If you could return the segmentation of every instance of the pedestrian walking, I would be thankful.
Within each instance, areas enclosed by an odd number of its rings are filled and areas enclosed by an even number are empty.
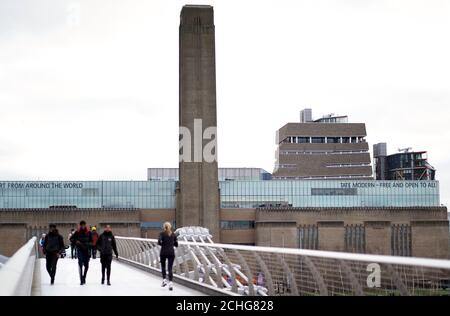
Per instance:
[[[46,258],[46,268],[51,280],[51,285],[55,284],[54,283],[56,273],[57,263],[58,259],[60,255],[65,249],[63,238],[59,233],[57,229],[55,224],[49,224],[49,233],[45,236],[42,249],[44,254]]]
[[[40,240],[39,241],[39,248],[43,256],[45,256],[43,248],[45,238],[46,234],[44,232],[41,236]]]
[[[104,284],[105,280],[105,271],[106,273],[107,281],[107,285],[111,286],[110,278],[111,272],[111,266],[113,254],[113,251],[117,259],[118,257],[118,253],[115,238],[112,232],[110,225],[106,225],[103,233],[99,237],[97,243],[97,248],[100,253],[100,259],[102,270],[102,275],[101,284]]]
[[[178,242],[177,237],[172,231],[171,223],[167,222],[163,226],[163,231],[159,234],[158,243],[161,247],[160,256],[160,260],[163,280],[162,287],[169,285],[169,290],[172,291],[173,289],[173,271],[172,271],[175,255],[174,247],[178,247]],[[166,260],[168,265],[167,269],[168,271],[168,281],[166,275]]]
[[[91,233],[87,227],[86,223],[83,219],[80,223],[80,228],[73,234],[71,238],[71,242],[75,244],[77,248],[78,263],[79,267],[80,285],[86,284],[86,278],[89,267],[90,254],[89,253],[92,246],[92,237]],[[84,271],[82,270],[84,266]]]
[[[77,249],[75,244],[70,241],[71,239],[71,238],[75,232],[75,229],[71,229],[71,233],[70,231],[68,238],[70,244],[71,252],[71,257],[72,259],[76,259],[77,257]]]
[[[99,237],[99,233],[98,235],[96,226],[93,226],[91,229],[92,240],[91,255],[93,259],[96,259],[97,249],[96,244]]]

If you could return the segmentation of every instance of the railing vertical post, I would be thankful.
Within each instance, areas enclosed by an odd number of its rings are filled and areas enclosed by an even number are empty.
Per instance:
[[[181,244],[182,254],[183,258],[182,265],[184,271],[184,275],[185,277],[190,278],[190,274],[189,267],[187,259],[188,259],[188,250],[186,246],[182,245]]]
[[[155,268],[161,269],[160,254],[160,250],[158,245],[156,241],[154,244],[153,251],[153,253],[155,257]]]
[[[192,248],[190,248],[188,249],[194,269],[193,274],[193,278],[195,281],[199,281],[200,276],[199,275],[199,266],[196,260],[194,252]]]
[[[177,274],[181,274],[180,262],[178,261],[180,260],[179,257],[180,249],[178,248],[176,248],[175,253],[175,265],[174,272]]]
[[[148,254],[150,258],[150,266],[154,267],[155,269],[157,266],[157,258],[155,257],[154,250],[154,246],[153,242],[149,242],[148,244],[149,248],[148,250]]]
[[[229,272],[231,275],[232,281],[231,288],[232,292],[237,293],[238,293],[238,288],[237,284],[236,273],[233,265],[226,254],[224,250],[221,249],[220,252],[226,263],[228,267]]]
[[[253,252],[254,256],[255,256],[256,260],[260,266],[263,273],[264,273],[265,285],[267,285],[268,293],[271,296],[275,295],[274,286],[272,277],[272,273],[269,270],[265,262],[261,256],[256,252]]]
[[[255,294],[252,277],[252,272],[249,266],[244,258],[241,253],[234,249],[233,250],[233,251],[237,257],[242,267],[244,268],[245,274],[247,278],[247,282],[250,296],[255,296]]]

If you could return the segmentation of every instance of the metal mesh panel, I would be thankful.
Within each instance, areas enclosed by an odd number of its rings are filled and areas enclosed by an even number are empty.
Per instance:
[[[174,266],[174,274],[222,289],[245,295],[277,295],[281,296],[292,295],[311,296],[328,295],[332,296],[355,295],[366,295],[370,296],[383,295],[449,295],[450,261],[429,259],[330,252],[311,250],[261,247],[215,244],[207,240],[202,242],[180,241]],[[156,240],[135,238],[117,237],[119,252],[122,258],[159,269],[159,247]]]

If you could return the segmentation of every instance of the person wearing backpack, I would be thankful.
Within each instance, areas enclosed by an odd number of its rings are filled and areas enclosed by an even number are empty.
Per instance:
[[[45,237],[42,248],[43,252],[46,257],[46,268],[51,279],[51,285],[55,284],[54,283],[56,272],[57,262],[60,254],[65,248],[63,237],[59,233],[57,229],[55,224],[49,224],[49,233]]]
[[[98,250],[100,251],[100,258],[102,270],[102,277],[101,284],[104,284],[105,280],[105,271],[107,278],[107,285],[109,286],[111,285],[110,281],[111,267],[113,251],[117,259],[118,257],[118,253],[115,238],[112,233],[110,225],[106,225],[103,233],[99,237],[96,245]]]

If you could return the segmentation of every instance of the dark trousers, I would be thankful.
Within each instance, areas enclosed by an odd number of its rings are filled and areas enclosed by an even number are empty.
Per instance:
[[[100,258],[102,270],[102,280],[106,279],[105,278],[105,271],[106,273],[108,282],[110,280],[111,268],[112,258],[112,254],[108,255],[103,255],[101,254]]]
[[[91,254],[93,259],[96,259],[97,250],[95,246],[90,248]]]
[[[90,258],[89,253],[88,251],[80,251],[80,249],[78,249],[77,253],[78,257],[78,261],[80,277],[81,280],[86,278],[87,272],[89,268],[89,262]],[[84,267],[84,273],[83,270],[83,265]]]
[[[74,259],[72,258],[77,258],[77,250],[75,246],[73,245],[71,245],[71,258]]]
[[[169,281],[172,281],[173,279],[173,274],[172,270],[175,257],[176,256],[168,256],[162,255],[161,254],[160,259],[162,274],[163,279],[167,278],[166,277],[166,259],[168,262],[168,271]]]
[[[57,262],[59,257],[58,253],[47,253],[46,256],[46,268],[49,275],[51,279],[54,279],[56,272]]]

